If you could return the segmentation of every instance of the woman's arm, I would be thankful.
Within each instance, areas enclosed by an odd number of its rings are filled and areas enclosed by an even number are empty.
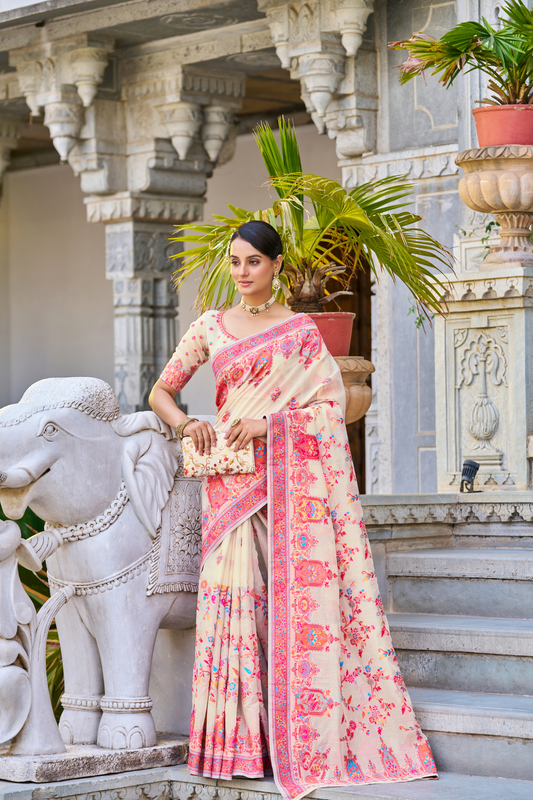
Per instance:
[[[174,398],[178,392],[159,378],[151,392],[149,402],[151,408],[161,419],[173,428],[174,428],[188,416],[175,405]],[[208,456],[212,448],[216,443],[216,434],[211,424],[207,421],[191,421],[183,429],[183,434],[192,437],[196,450],[202,455],[205,451]]]
[[[178,408],[174,401],[174,397],[187,383],[200,366],[208,360],[209,352],[205,332],[206,320],[202,317],[193,323],[178,345],[175,351],[152,390],[149,399],[150,407],[161,419],[173,428],[187,419],[187,415]],[[197,450],[201,455],[205,452],[209,455],[212,447],[216,444],[216,435],[211,424],[206,421],[190,421],[183,429],[182,433],[191,437]]]

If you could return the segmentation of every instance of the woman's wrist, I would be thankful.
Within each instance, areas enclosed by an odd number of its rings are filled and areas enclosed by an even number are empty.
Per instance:
[[[195,422],[199,421],[195,418],[191,418],[187,416],[178,423],[175,427],[175,438],[181,440],[184,435],[184,431],[187,425],[191,422]]]

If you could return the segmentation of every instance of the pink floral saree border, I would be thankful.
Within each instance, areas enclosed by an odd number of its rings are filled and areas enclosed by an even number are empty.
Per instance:
[[[268,416],[268,432],[267,465],[269,488],[269,506],[268,523],[271,558],[269,575],[269,733],[271,752],[271,761],[277,786],[284,789],[285,797],[296,797],[306,790],[294,781],[291,766],[290,703],[290,636],[289,625],[290,603],[288,494],[288,459],[289,435],[286,415],[280,412]]]
[[[267,477],[265,476],[225,508],[213,525],[203,533],[202,552],[201,561],[202,565],[210,554],[228,534],[244,521],[262,508],[267,503]]]
[[[216,379],[221,371],[244,353],[258,346],[262,346],[275,339],[287,333],[308,325],[312,322],[306,314],[301,313],[286,321],[272,326],[261,333],[239,339],[223,347],[217,352],[212,361],[213,372]]]

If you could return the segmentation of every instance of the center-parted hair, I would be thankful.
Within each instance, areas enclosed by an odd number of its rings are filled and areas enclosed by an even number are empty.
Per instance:
[[[260,220],[251,220],[238,228],[231,238],[231,242],[237,238],[241,238],[246,241],[262,254],[273,260],[283,253],[283,247],[281,239],[275,228],[268,223]]]

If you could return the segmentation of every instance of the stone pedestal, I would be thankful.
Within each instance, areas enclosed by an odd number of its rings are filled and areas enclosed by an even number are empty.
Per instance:
[[[155,746],[131,750],[110,750],[92,745],[67,746],[67,752],[63,754],[40,756],[11,756],[7,747],[0,747],[0,781],[44,783],[99,776],[182,764],[186,762],[188,753],[188,740],[182,737],[164,734]]]
[[[452,278],[444,301],[447,305],[446,317],[436,320],[436,390],[438,485],[439,491],[448,491],[459,484],[463,461],[470,458],[480,464],[475,487],[484,491],[505,490],[524,491],[532,488],[531,466],[533,423],[533,252],[530,227],[533,217],[533,147],[504,146],[471,149],[459,154],[456,160],[465,173],[459,184],[460,197],[473,211],[494,213],[501,228],[501,240],[490,247],[478,271],[460,271]]]
[[[447,317],[437,319],[435,324],[436,346],[436,396],[438,483],[438,491],[451,491],[459,485],[463,460],[471,459],[481,464],[476,481],[476,489],[521,491],[532,488],[528,455],[528,438],[533,432],[533,269],[515,262],[513,266],[480,273],[460,273],[451,280]]]

